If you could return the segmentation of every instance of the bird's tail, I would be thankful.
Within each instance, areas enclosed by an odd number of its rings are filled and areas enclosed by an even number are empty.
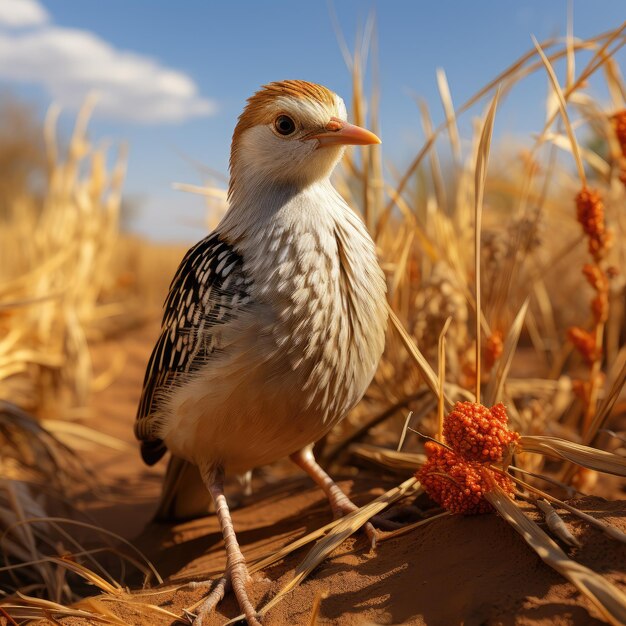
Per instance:
[[[207,515],[211,503],[211,499],[208,491],[203,483],[197,466],[174,456],[170,456],[164,480],[160,502],[154,520],[163,521],[179,521]]]

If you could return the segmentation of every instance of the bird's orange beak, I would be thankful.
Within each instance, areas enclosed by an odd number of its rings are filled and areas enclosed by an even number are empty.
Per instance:
[[[307,138],[312,139],[317,139],[320,147],[335,145],[362,145],[379,144],[383,142],[373,133],[361,127],[350,124],[333,116],[326,126],[324,131]]]

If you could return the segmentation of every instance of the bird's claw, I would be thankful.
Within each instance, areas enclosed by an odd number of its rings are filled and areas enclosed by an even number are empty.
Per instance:
[[[379,536],[379,532],[369,520],[363,527],[368,538],[370,542],[370,547],[373,552],[376,548]]]
[[[215,580],[207,580],[205,581],[192,581],[188,582],[185,586],[191,590],[199,590],[197,589],[209,590],[213,587]]]
[[[206,587],[211,589],[210,593],[206,596],[198,608],[197,614],[194,614],[187,610],[182,610],[187,617],[193,616],[192,624],[195,626],[202,626],[204,619],[216,606],[223,598],[225,594],[230,588],[230,580],[226,575],[215,581],[214,580],[190,583],[191,587],[196,589]]]

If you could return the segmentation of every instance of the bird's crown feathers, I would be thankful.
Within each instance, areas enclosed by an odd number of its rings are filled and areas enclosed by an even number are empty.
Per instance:
[[[296,100],[308,100],[318,105],[330,107],[335,107],[335,94],[325,87],[317,84],[301,80],[286,80],[269,83],[265,85],[247,100],[247,104],[239,118],[233,137],[233,142],[237,140],[245,130],[259,124],[267,123],[266,118],[271,105],[284,98],[292,98]]]

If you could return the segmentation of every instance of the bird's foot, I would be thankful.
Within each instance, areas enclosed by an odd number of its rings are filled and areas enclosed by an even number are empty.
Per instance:
[[[226,593],[230,588],[230,580],[227,576],[223,576],[215,582],[213,581],[190,583],[190,588],[198,589],[207,586],[211,589],[207,597],[202,601],[195,614],[185,610],[185,614],[190,621],[195,626],[202,626],[208,616],[215,608],[218,603],[222,600]]]
[[[229,585],[233,589],[240,608],[246,619],[248,626],[260,626],[260,617],[249,599],[246,587],[251,581],[244,556],[238,544],[230,513],[223,488],[224,473],[222,466],[208,466],[201,469],[202,478],[213,499],[217,516],[224,540],[227,557],[226,569],[224,575],[218,582],[216,586],[200,606],[193,626],[202,626],[206,618],[224,596]]]
[[[358,508],[317,462],[314,457],[310,447],[306,447],[291,455],[291,460],[304,470],[323,489],[330,503],[335,519],[342,517],[358,509]],[[375,516],[364,525],[364,530],[370,541],[372,548],[375,548],[379,534],[372,522],[376,523],[382,530],[394,530],[399,526],[394,522]]]
[[[234,565],[231,574],[227,573],[216,582],[211,581],[208,583],[190,583],[197,588],[206,586],[210,586],[211,590],[209,594],[202,602],[194,613],[187,610],[183,610],[184,614],[193,626],[203,626],[207,623],[208,617],[215,609],[217,605],[232,588],[231,575],[239,580],[238,581],[235,590],[240,609],[245,616],[248,626],[260,626],[260,618],[254,609],[248,597],[245,587],[251,580],[244,562],[243,563]]]

